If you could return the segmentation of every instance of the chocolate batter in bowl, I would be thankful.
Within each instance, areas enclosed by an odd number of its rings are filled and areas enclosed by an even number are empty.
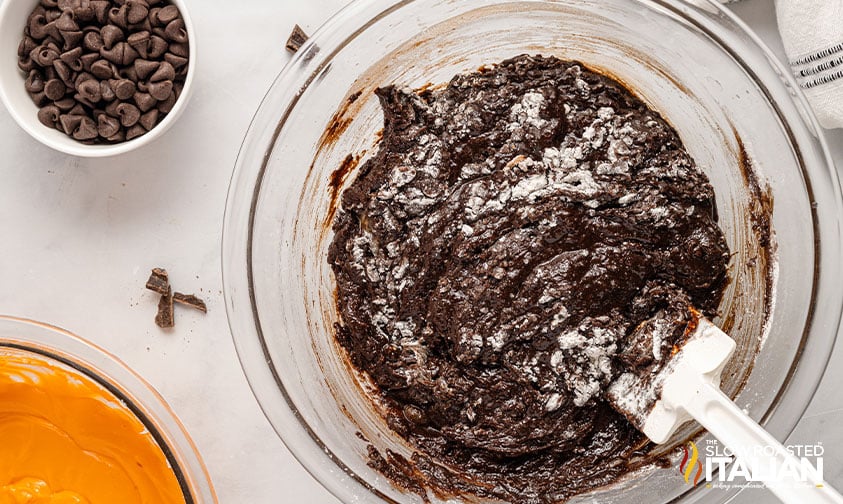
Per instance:
[[[271,89],[244,143],[229,196],[224,244],[224,275],[229,318],[244,369],[270,421],[303,464],[340,499],[358,502],[419,502],[418,487],[428,487],[433,502],[453,498],[485,502],[446,478],[433,477],[422,459],[412,459],[414,448],[385,421],[390,405],[379,401],[377,388],[354,370],[335,338],[336,283],[327,260],[340,195],[375,151],[383,119],[374,89],[390,84],[418,88],[525,53],[582,61],[589,68],[619,80],[667,121],[714,188],[719,223],[729,248],[728,283],[715,320],[739,342],[739,351],[724,375],[724,389],[777,436],[784,438],[804,411],[825,364],[840,319],[841,295],[833,286],[839,275],[837,217],[841,209],[839,185],[800,98],[794,99],[766,54],[729,14],[706,2],[540,2],[420,1],[355,3],[332,20],[305,46]],[[582,473],[583,489],[608,484],[572,498],[610,502],[726,501],[730,492],[690,488],[674,468],[660,468],[653,460],[671,464],[676,451],[668,446],[654,451],[644,446],[635,458],[622,461],[635,470],[618,479]],[[573,493],[562,487],[551,493],[514,502],[550,502]],[[695,434],[691,427],[676,436],[676,444]],[[369,465],[380,456],[388,458],[379,471]]]

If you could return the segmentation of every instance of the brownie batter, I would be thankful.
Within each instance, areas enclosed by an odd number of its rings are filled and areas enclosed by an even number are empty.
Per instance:
[[[472,494],[518,503],[555,502],[611,482],[631,470],[649,463],[647,439],[604,402],[603,392],[622,371],[651,372],[669,358],[690,317],[690,305],[713,317],[727,279],[728,247],[716,221],[713,189],[668,123],[617,82],[578,63],[525,54],[474,73],[454,77],[446,87],[418,92],[389,85],[377,91],[386,121],[381,145],[344,193],[328,258],[337,281],[337,302],[342,321],[336,336],[355,367],[371,377],[389,408],[388,424],[418,449],[412,460],[372,453],[372,463],[408,488],[444,495]]]

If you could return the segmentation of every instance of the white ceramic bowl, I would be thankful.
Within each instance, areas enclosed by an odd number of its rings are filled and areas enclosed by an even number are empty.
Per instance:
[[[10,114],[21,127],[34,138],[47,146],[64,153],[82,157],[106,157],[121,154],[150,143],[170,128],[184,110],[192,91],[196,62],[196,34],[186,6],[183,0],[168,0],[178,8],[184,21],[189,39],[189,67],[182,92],[171,111],[150,131],[134,139],[115,144],[90,145],[81,143],[62,132],[42,124],[37,117],[38,108],[30,97],[24,86],[25,77],[18,67],[17,48],[20,42],[29,15],[38,4],[39,0],[3,0],[0,4],[0,99]]]

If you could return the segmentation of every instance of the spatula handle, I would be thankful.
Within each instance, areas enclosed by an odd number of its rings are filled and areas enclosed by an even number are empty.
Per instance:
[[[805,469],[807,481],[801,479],[803,472],[803,461],[791,453],[779,442],[735,405],[723,392],[704,376],[684,376],[685,389],[686,399],[681,406],[723,444],[740,457],[753,475],[753,479],[763,481],[772,492],[785,503],[802,504],[843,504],[843,497],[820,477],[813,465]],[[771,470],[771,465],[777,468],[792,467],[793,471]]]

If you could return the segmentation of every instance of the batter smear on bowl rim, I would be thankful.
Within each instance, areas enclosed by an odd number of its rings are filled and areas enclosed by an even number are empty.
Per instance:
[[[393,86],[378,89],[386,127],[377,153],[363,165],[343,195],[328,256],[337,282],[337,304],[341,319],[335,335],[356,369],[370,376],[389,408],[387,423],[418,450],[412,460],[372,453],[372,465],[412,490],[443,495],[468,494],[520,503],[556,502],[609,483],[649,462],[647,439],[603,401],[606,387],[625,370],[653,374],[670,356],[691,317],[689,305],[714,318],[727,280],[728,247],[717,222],[713,188],[684,148],[674,128],[619,83],[576,62],[523,55],[473,73],[456,76],[445,87],[418,92]]]

